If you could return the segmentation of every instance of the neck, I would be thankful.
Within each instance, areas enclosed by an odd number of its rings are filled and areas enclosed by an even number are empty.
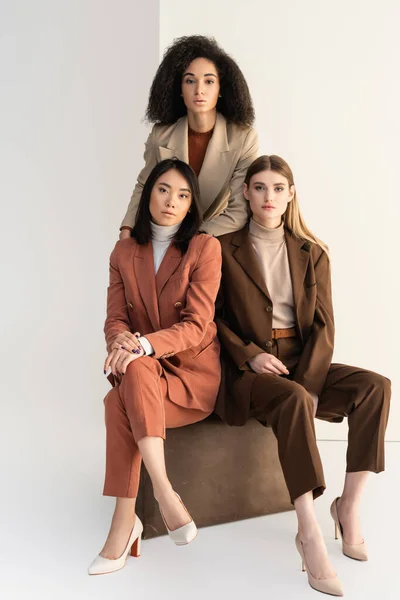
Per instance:
[[[253,215],[252,218],[255,222],[264,227],[270,229],[275,229],[279,228],[282,223],[282,219],[281,217],[277,217],[269,219],[262,219],[257,216]]]
[[[197,132],[202,133],[209,131],[214,127],[216,121],[217,113],[216,109],[203,113],[194,113],[189,110],[187,114],[188,118],[188,123],[191,129]]]

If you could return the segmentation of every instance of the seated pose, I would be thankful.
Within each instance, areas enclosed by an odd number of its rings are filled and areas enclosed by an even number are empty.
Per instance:
[[[89,567],[89,574],[109,573],[124,567],[128,553],[139,557],[142,525],[135,513],[135,502],[138,490],[140,468],[142,457],[152,482],[153,490],[170,537],[178,545],[188,544],[197,534],[196,526],[167,478],[164,456],[165,429],[178,427],[199,421],[210,415],[214,408],[220,382],[219,344],[214,319],[215,302],[221,278],[221,250],[218,240],[206,234],[197,233],[201,219],[197,179],[191,168],[181,161],[168,159],[161,162],[154,168],[144,186],[131,238],[117,242],[110,259],[110,276],[105,327],[108,356],[105,362],[105,373],[111,368],[110,380],[115,385],[105,398],[106,446],[106,469],[104,495],[116,497],[116,506],[108,538],[102,550]]]
[[[121,228],[120,239],[130,236],[144,183],[155,164],[163,159],[176,157],[188,163],[199,177],[200,197],[200,209],[203,223],[201,230],[212,235],[220,235],[242,228],[248,220],[247,204],[243,196],[243,184],[246,170],[258,154],[258,142],[256,133],[252,126],[254,119],[254,110],[246,81],[237,63],[220,48],[214,39],[199,35],[178,38],[167,50],[152,83],[146,115],[149,122],[155,123],[147,140],[144,156],[145,164],[139,175]]]
[[[222,377],[216,412],[230,425],[243,425],[250,416],[272,428],[277,439],[281,465],[292,503],[296,510],[299,526],[296,545],[308,574],[309,584],[319,591],[342,596],[341,584],[330,564],[325,545],[314,512],[313,499],[321,495],[326,487],[315,437],[314,417],[333,422],[341,422],[346,415],[349,426],[346,475],[343,494],[332,502],[331,514],[342,539],[343,553],[354,559],[367,560],[366,546],[360,531],[358,513],[361,494],[369,471],[377,473],[384,470],[384,436],[388,418],[391,381],[376,373],[341,364],[331,364],[334,340],[334,323],[331,297],[330,264],[326,246],[308,230],[300,214],[292,173],[286,162],[278,156],[261,156],[250,166],[245,179],[244,193],[250,204],[252,216],[245,229],[219,237],[222,248],[222,281],[217,303],[216,322],[221,343]]]

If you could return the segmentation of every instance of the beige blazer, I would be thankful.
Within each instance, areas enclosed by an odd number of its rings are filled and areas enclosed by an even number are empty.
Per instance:
[[[248,206],[243,194],[244,177],[249,166],[258,155],[258,139],[255,130],[250,127],[240,127],[227,121],[218,112],[213,134],[209,143],[198,179],[201,196],[201,206],[204,221],[201,230],[211,235],[217,236],[243,228],[248,219]],[[127,212],[121,225],[133,227],[142,190],[147,177],[156,164],[162,160],[175,157],[188,163],[188,120],[186,116],[171,125],[154,125],[146,143],[144,156],[145,164],[138,177]]]

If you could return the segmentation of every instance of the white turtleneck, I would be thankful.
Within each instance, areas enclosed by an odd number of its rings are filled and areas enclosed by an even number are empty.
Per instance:
[[[181,222],[175,225],[167,226],[161,226],[151,222],[152,240],[153,251],[154,259],[154,270],[156,274],[168,248],[173,238],[181,226]]]
[[[152,241],[151,241],[153,249],[154,263],[154,273],[156,275],[167,250],[170,245],[173,238],[179,229],[182,222],[169,226],[161,226],[151,222]],[[138,339],[144,350],[146,355],[150,355],[154,353],[154,349],[146,337],[143,336]]]
[[[249,225],[249,230],[251,242],[257,256],[264,279],[273,304],[272,321],[272,327],[280,329],[291,328],[295,326],[295,317],[292,284],[290,271],[283,222],[278,228],[270,229],[265,227],[251,219]]]

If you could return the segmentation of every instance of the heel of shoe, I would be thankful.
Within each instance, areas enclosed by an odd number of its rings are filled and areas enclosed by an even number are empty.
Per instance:
[[[136,558],[140,557],[141,553],[141,533],[137,539],[136,539],[131,548],[130,555]]]
[[[339,529],[336,521],[334,522],[335,534],[335,539],[336,541],[339,537]]]

